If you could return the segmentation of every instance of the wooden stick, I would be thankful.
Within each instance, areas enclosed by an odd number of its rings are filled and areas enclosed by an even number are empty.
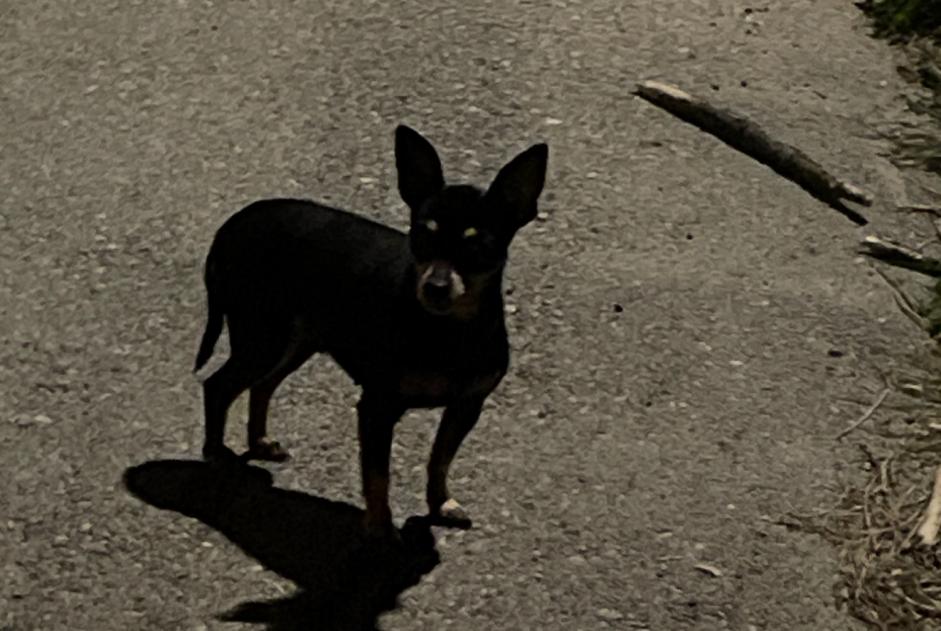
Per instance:
[[[862,254],[897,267],[903,268],[936,278],[941,277],[941,261],[925,256],[914,250],[875,236],[867,236],[861,243],[859,252]]]
[[[939,530],[941,527],[941,466],[939,466],[935,472],[935,476],[933,490],[931,497],[920,526],[917,531],[922,543],[927,546],[931,546],[937,543]]]
[[[890,387],[885,387],[870,407],[855,421],[848,427],[835,436],[834,440],[839,440],[841,439],[856,429],[871,417],[873,414],[883,402],[890,392]]]
[[[772,168],[775,172],[796,183],[813,196],[847,217],[858,225],[864,225],[869,222],[862,214],[844,205],[842,200],[847,200],[871,207],[873,200],[870,195],[853,185],[838,179],[826,171],[821,165],[797,148],[773,139],[758,125],[739,114],[716,107],[673,86],[654,81],[647,81],[637,85],[635,94],[655,105],[715,136],[733,148]]]

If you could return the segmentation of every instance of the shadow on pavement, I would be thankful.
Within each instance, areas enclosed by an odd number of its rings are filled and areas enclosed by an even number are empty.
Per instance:
[[[258,602],[245,602],[218,616],[222,620],[265,624],[270,631],[310,629],[374,630],[379,614],[397,607],[397,596],[416,583],[440,562],[429,527],[420,517],[409,518],[401,532],[404,544],[401,548],[366,543],[362,534],[362,511],[348,504],[328,500],[298,492],[273,487],[270,472],[253,466],[215,467],[199,461],[167,460],[148,462],[125,470],[124,483],[133,495],[154,506],[192,516],[219,531],[265,567],[296,583],[300,589],[289,598]]]

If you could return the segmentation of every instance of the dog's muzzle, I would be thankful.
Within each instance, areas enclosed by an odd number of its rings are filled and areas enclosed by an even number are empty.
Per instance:
[[[422,305],[431,312],[440,314],[447,313],[457,299],[465,293],[465,286],[461,277],[449,263],[441,261],[435,261],[428,265],[420,275],[418,286],[418,298]]]

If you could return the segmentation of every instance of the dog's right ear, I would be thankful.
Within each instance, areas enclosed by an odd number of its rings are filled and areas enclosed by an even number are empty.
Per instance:
[[[432,144],[418,132],[404,125],[399,125],[395,131],[395,154],[399,192],[404,202],[415,212],[421,207],[422,203],[432,195],[441,191],[444,186],[444,179],[440,160]]]

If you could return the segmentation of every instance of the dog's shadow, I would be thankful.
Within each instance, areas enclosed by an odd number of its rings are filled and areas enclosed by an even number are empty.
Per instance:
[[[381,545],[367,541],[362,534],[362,511],[350,505],[273,487],[270,472],[253,466],[215,467],[199,461],[166,460],[148,462],[125,470],[124,485],[135,496],[158,508],[176,511],[199,520],[217,530],[268,569],[296,583],[300,589],[288,598],[258,602],[245,602],[218,616],[222,620],[265,624],[270,631],[290,631],[303,629],[374,630],[380,613],[396,608],[399,593],[419,582],[440,561],[428,523],[420,518],[409,518],[402,530],[402,546]]]

